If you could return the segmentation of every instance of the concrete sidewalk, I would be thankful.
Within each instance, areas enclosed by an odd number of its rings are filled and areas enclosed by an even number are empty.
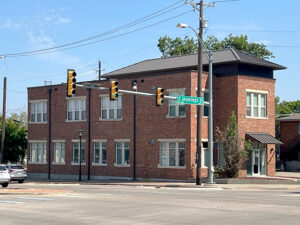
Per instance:
[[[276,172],[276,177],[291,178],[300,179],[300,172],[287,172],[279,171],[281,172]]]

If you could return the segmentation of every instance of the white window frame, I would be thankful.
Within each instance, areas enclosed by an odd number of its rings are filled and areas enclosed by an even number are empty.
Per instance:
[[[71,122],[86,121],[86,96],[80,96],[82,97],[78,97],[66,98],[67,102],[67,115],[66,122]],[[78,101],[79,99],[79,119],[77,120],[75,120],[76,109],[75,106],[76,103],[74,102]],[[69,112],[72,112],[72,116],[70,120],[69,119],[69,115],[68,117]],[[69,111],[69,103],[70,101],[72,105],[71,107],[71,111]],[[83,111],[85,115],[85,117],[83,120],[82,117]],[[83,103],[84,101],[84,105]]]
[[[31,140],[29,141],[30,147],[30,155],[29,164],[46,164],[47,162],[47,141],[43,140]],[[35,156],[33,159],[33,151],[35,151]]]
[[[263,91],[257,90],[246,89],[246,118],[264,119],[268,119],[267,105],[268,105],[267,99],[268,93],[267,91]],[[254,103],[254,94],[257,94],[258,96],[258,106],[257,104],[258,110],[258,116],[254,116],[254,107],[255,107],[253,103]],[[261,104],[261,100],[263,95],[265,96],[265,106],[262,106]],[[250,109],[251,115],[249,115],[251,116],[247,115],[247,108],[250,107],[251,107],[251,111]],[[261,114],[261,109],[264,108],[265,108],[265,114],[267,115],[263,116]],[[248,105],[247,101],[247,97],[249,93],[250,95],[250,105]]]
[[[30,122],[28,123],[35,123],[33,124],[42,123],[47,123],[47,100],[45,99],[41,99],[43,100],[33,100],[29,101],[30,105]],[[38,122],[37,120],[38,116],[38,105],[41,104],[41,121]],[[32,115],[34,115],[34,122],[32,119]],[[35,112],[32,112],[33,111]]]
[[[111,121],[112,120],[122,120],[122,112],[123,114],[122,105],[122,94],[119,94],[117,100],[110,100],[110,99],[109,95],[105,94],[106,95],[99,95],[99,96],[101,99],[101,109],[100,116],[99,120]],[[109,113],[110,109],[113,109],[114,111],[113,118],[109,118]],[[103,100],[106,99],[107,103],[107,108],[104,108]],[[106,118],[103,118],[103,110],[106,110]],[[121,116],[119,119],[118,116],[118,110],[121,110]],[[113,104],[113,108],[110,108],[110,104],[112,103]]]
[[[185,169],[186,167],[186,161],[185,163],[186,155],[186,143],[185,139],[158,139],[159,143],[159,159],[158,168],[168,168]],[[175,166],[170,166],[169,157],[170,148],[169,146],[171,142],[174,143],[175,143]],[[179,163],[179,143],[184,143],[184,166],[180,166]],[[166,165],[161,165],[161,156],[162,158],[161,150],[162,152],[161,145],[162,143],[166,143],[166,154],[165,159],[166,157]]]
[[[107,166],[107,140],[106,139],[104,140],[95,140],[91,141],[93,142],[93,146],[94,152],[93,150],[94,155],[93,157],[93,161],[92,165],[97,166]],[[96,143],[100,144],[99,145],[99,163],[95,162],[96,150]],[[105,143],[106,145],[105,152],[106,150],[106,163],[103,163],[103,143]]]
[[[65,140],[53,140],[53,160],[52,164],[61,165],[65,165]],[[57,155],[59,156],[59,159],[57,159]],[[58,154],[55,153],[57,153],[57,152],[58,150]]]
[[[130,167],[130,140],[128,139],[116,139],[115,142],[115,161],[114,166],[117,167]],[[121,149],[122,159],[122,163],[120,164],[117,163],[117,144],[120,143],[121,143]],[[129,149],[128,147],[129,153],[129,163],[125,162],[125,143],[128,143],[129,145]]]
[[[170,100],[169,99],[168,108],[168,113],[167,118],[174,118],[181,117],[179,118],[186,117],[186,115],[185,104],[179,103],[178,104],[176,100]],[[169,96],[172,96],[172,92],[173,94],[174,92],[176,97],[179,96],[180,91],[181,93],[182,91],[184,96],[185,94],[186,88],[178,88],[174,89],[168,89],[167,91]],[[175,106],[175,114],[174,116],[170,115],[170,108],[171,106]],[[184,107],[184,115],[179,115],[179,107],[183,105]],[[170,104],[174,101],[175,101],[175,104]]]
[[[78,145],[78,153],[80,156],[79,149],[79,142],[80,142],[77,138],[76,140],[72,140],[72,160],[71,165],[79,165],[79,159],[78,157],[78,162],[74,162],[74,155],[75,157],[74,150],[75,152],[74,144],[77,143]],[[82,152],[84,157],[84,161],[81,161],[81,165],[86,165],[85,154],[86,144],[85,146],[85,141],[84,139],[80,141],[83,142],[80,144],[82,144],[84,148],[84,152],[82,148],[81,150]]]

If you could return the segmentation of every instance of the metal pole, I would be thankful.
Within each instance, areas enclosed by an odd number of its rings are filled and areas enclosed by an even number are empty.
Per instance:
[[[91,140],[91,90],[93,89],[88,89],[88,180],[90,180],[91,168],[91,158],[90,154],[91,148],[90,150],[91,146],[91,142],[90,144]]]
[[[81,181],[81,150],[82,136],[82,130],[80,130],[79,133],[79,181]]]
[[[3,106],[2,123],[2,133],[1,146],[0,159],[0,163],[4,163],[5,149],[4,150],[5,146],[5,133],[6,111],[6,83],[7,79],[8,78],[4,77],[3,95]]]
[[[133,95],[133,126],[133,157],[133,180],[136,180],[136,95]],[[136,81],[132,81],[133,88],[136,92],[137,90],[137,83]]]
[[[212,64],[212,53],[210,50],[208,54],[209,56],[209,119],[209,155],[210,153],[209,167],[208,182],[210,183],[214,183],[213,178],[213,170],[214,172],[213,163],[213,84],[212,69],[213,71]]]
[[[198,64],[197,68],[198,74],[197,95],[199,97],[203,97],[202,86],[202,44],[201,46],[203,35],[202,21],[203,17],[203,1],[201,0],[200,3],[199,25],[199,33],[198,50]],[[202,106],[197,106],[197,160],[196,181],[196,185],[200,185],[201,183],[201,149],[202,145],[201,136],[201,125],[203,110],[203,106],[201,105]]]
[[[102,79],[101,78],[101,62],[99,59],[98,64],[98,80]]]
[[[50,87],[48,90],[49,97],[48,110],[49,113],[48,118],[48,178],[50,181],[51,177],[51,150],[52,134],[52,122],[51,117],[52,119],[51,111],[52,111],[51,107],[52,103],[52,90]]]

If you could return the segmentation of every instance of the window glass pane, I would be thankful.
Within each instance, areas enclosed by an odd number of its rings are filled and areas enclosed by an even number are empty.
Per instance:
[[[106,151],[107,153],[106,148],[103,148],[102,151],[102,162],[100,163],[105,164],[107,163],[106,158]]]
[[[209,101],[209,93],[208,92],[204,92],[204,101]]]
[[[86,111],[82,111],[81,114],[81,120],[85,120],[86,118]]]
[[[130,153],[129,149],[125,149],[125,164],[130,164]]]
[[[75,120],[79,120],[79,111],[75,111]]]
[[[114,109],[109,109],[109,119],[114,119]]]
[[[184,148],[182,149],[181,147],[179,150],[179,155],[178,166],[184,166],[185,164],[185,153]]]
[[[102,109],[107,109],[108,107],[108,98],[106,97],[104,97],[100,100],[102,100]]]
[[[80,101],[81,100],[77,99],[75,101],[75,111],[79,111],[80,109]]]
[[[253,94],[253,105],[258,106],[258,94]]]
[[[267,108],[263,107],[261,109],[261,117],[266,117],[266,109]]]
[[[178,144],[179,148],[185,148],[185,142],[179,142]]]
[[[209,107],[208,106],[204,106],[203,113],[204,116],[209,116]]]
[[[185,106],[183,105],[179,105],[179,116],[184,116],[185,114]]]
[[[125,142],[124,145],[125,149],[129,149],[129,142]]]
[[[171,104],[169,107],[169,115],[172,116],[176,116],[176,106],[174,105],[172,106]]]
[[[263,106],[266,106],[266,95],[262,94],[261,95],[261,104],[259,105]]]
[[[72,112],[68,112],[68,120],[72,120]]]
[[[42,114],[41,113],[37,113],[37,122],[41,122],[41,118]]]
[[[109,107],[110,109],[114,109],[115,107],[115,101],[110,100],[109,103]]]
[[[117,148],[117,164],[122,164],[122,149]]]
[[[94,157],[94,161],[95,163],[99,163],[100,161],[100,152],[99,148],[95,148],[94,153],[95,154]]]
[[[43,102],[43,112],[46,113],[47,111],[47,103],[45,102]]]
[[[204,150],[204,165],[208,167],[209,165],[209,150],[206,148],[202,149]]]
[[[247,106],[251,105],[251,93],[247,93]]]
[[[167,166],[167,150],[165,149],[160,149],[160,165],[163,166]]]
[[[249,116],[250,118],[251,114],[251,106],[247,106],[247,116]]]
[[[31,122],[35,122],[35,114],[31,114],[31,120],[30,118]]]
[[[35,103],[31,103],[31,113],[33,113],[34,115],[35,111]]]
[[[81,109],[82,111],[86,111],[86,101],[87,100],[83,99],[81,101],[82,106],[81,104]]]
[[[65,163],[65,143],[62,143],[62,147],[61,150],[62,148],[61,153],[61,163]]]
[[[102,119],[107,119],[107,110],[102,110],[101,116],[102,114]]]
[[[255,106],[253,108],[253,115],[254,117],[258,117],[258,108],[259,107]]]
[[[264,150],[260,150],[260,175],[266,175],[266,151]]]
[[[122,109],[122,98],[123,97],[119,96],[117,102],[117,107],[118,109]]]
[[[122,109],[117,109],[117,117],[119,120],[122,116]]]
[[[72,111],[72,105],[73,101],[72,100],[68,100],[68,112]]]
[[[176,161],[175,163],[176,155],[176,149],[170,148],[169,151],[169,166],[176,166]]]

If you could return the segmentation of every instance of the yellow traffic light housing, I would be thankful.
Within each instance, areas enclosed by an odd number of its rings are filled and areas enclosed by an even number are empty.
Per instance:
[[[157,88],[156,91],[156,106],[161,106],[163,104],[164,100],[163,101],[164,95],[164,89],[162,88]]]
[[[118,96],[118,82],[116,81],[110,81],[110,100],[117,100]]]
[[[70,97],[71,97],[76,94],[76,74],[75,70],[71,69],[68,69],[67,72],[68,77],[67,78],[67,96]]]

